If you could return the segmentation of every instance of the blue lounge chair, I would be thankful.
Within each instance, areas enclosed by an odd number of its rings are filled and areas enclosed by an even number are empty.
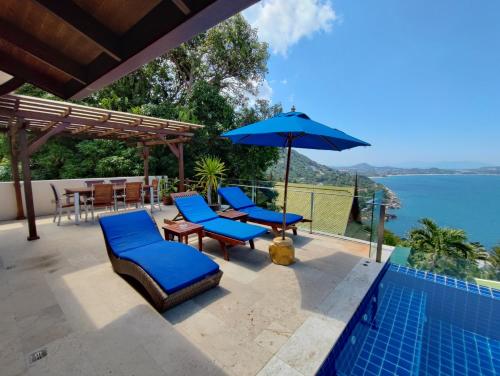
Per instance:
[[[248,221],[272,227],[273,233],[278,233],[283,226],[283,214],[256,206],[245,194],[239,187],[222,187],[218,189],[219,195],[235,210],[249,214],[248,215]],[[295,225],[300,222],[310,222],[310,220],[306,219],[299,215],[291,213],[286,213],[286,229],[292,229],[294,235],[297,235],[297,229]]]
[[[98,219],[103,233],[109,258],[116,273],[128,275],[132,277],[142,285],[150,296],[156,309],[161,312],[219,284],[222,274],[219,266],[208,257],[191,246],[163,239],[154,221],[145,210],[131,212],[105,216]]]
[[[248,241],[252,250],[254,246],[253,239],[266,233],[267,230],[259,226],[252,225],[219,217],[208,205],[201,196],[194,192],[183,192],[171,195],[179,211],[186,220],[190,222],[199,224],[204,227],[204,235],[219,241],[225,259],[229,262],[229,257],[226,245],[243,245]]]

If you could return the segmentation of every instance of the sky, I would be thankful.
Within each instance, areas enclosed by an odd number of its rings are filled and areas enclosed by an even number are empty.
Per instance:
[[[259,38],[269,44],[271,55],[268,65],[269,73],[260,88],[259,96],[281,104],[287,112],[292,105],[312,118],[370,143],[371,147],[353,149],[341,152],[298,150],[316,161],[331,166],[345,166],[363,162],[376,165],[419,166],[445,165],[500,165],[500,0],[466,0],[381,0],[377,1],[355,0],[263,0],[245,11],[244,16],[258,30]]]

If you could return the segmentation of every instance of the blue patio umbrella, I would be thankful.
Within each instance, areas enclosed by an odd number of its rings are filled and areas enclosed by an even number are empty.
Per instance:
[[[331,128],[323,124],[311,120],[306,114],[299,112],[289,112],[287,113],[282,113],[272,118],[255,123],[225,133],[221,136],[228,138],[234,143],[261,146],[285,147],[288,149],[286,167],[283,212],[283,219],[282,238],[285,239],[287,195],[291,150],[292,147],[311,149],[340,151],[360,146],[370,146],[370,144],[349,135],[339,130]]]

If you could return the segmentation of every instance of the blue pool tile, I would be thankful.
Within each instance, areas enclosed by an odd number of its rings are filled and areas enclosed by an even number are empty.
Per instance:
[[[436,275],[436,282],[440,283],[441,284],[445,284],[445,277],[440,275]]]
[[[446,285],[451,287],[455,287],[456,285],[456,279],[452,278],[447,278],[446,281]]]
[[[361,366],[356,365],[353,369],[351,375],[356,376],[363,376],[364,374],[364,368],[359,367]]]
[[[479,291],[478,285],[474,284],[469,282],[468,285],[468,290],[469,292],[478,293]]]
[[[490,296],[492,295],[491,290],[489,287],[481,286],[479,286],[480,294],[486,296]]]
[[[492,289],[492,293],[494,298],[496,299],[500,299],[500,290]]]
[[[435,276],[434,274],[429,272],[426,276],[425,279],[429,281],[433,281],[435,280]]]

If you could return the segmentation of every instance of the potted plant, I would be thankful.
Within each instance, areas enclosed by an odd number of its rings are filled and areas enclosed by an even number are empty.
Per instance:
[[[206,195],[208,204],[212,206],[212,196],[213,190],[217,188],[218,182],[224,175],[226,170],[225,164],[221,160],[220,158],[213,156],[206,156],[198,160],[194,169],[196,173],[195,175],[199,180],[198,185],[203,189],[203,193]]]
[[[172,193],[173,193],[177,192],[178,188],[179,179],[177,178],[169,179],[162,176],[162,177],[159,182],[159,186],[160,194],[162,201],[164,205],[172,205],[173,203],[172,199],[170,195]]]

